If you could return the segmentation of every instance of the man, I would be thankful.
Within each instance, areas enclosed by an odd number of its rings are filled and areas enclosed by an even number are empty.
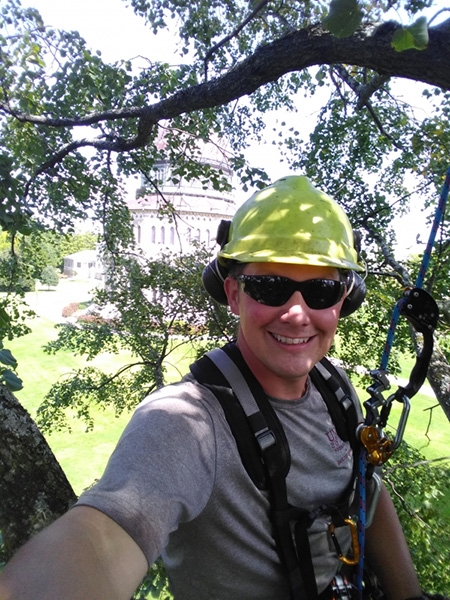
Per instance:
[[[6,568],[0,580],[0,600],[129,599],[155,559],[162,554],[177,600],[281,600],[290,598],[290,591],[273,537],[269,494],[257,488],[247,474],[222,408],[213,393],[189,374],[179,383],[156,392],[139,406],[117,447],[100,482],[84,494],[74,508],[24,546]],[[264,391],[279,418],[290,447],[291,467],[286,480],[289,503],[306,511],[319,513],[308,530],[316,591],[323,598],[332,598],[330,585],[341,564],[331,539],[329,517],[317,510],[319,506],[337,504],[354,479],[352,449],[346,441],[336,444],[334,423],[321,396],[310,377],[311,370],[331,348],[340,316],[353,311],[362,301],[356,271],[362,271],[353,243],[353,233],[347,218],[337,204],[302,177],[287,177],[252,196],[237,212],[224,237],[218,259],[205,272],[205,286],[214,297],[229,304],[231,311],[239,317],[237,348]],[[366,536],[366,555],[389,600],[404,600],[422,595],[398,519],[387,491],[383,486],[373,519]],[[344,531],[336,535],[343,554],[350,550],[350,536]]]

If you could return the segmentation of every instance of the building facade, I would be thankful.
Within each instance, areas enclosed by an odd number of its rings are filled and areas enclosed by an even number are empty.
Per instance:
[[[127,204],[133,219],[135,240],[146,256],[156,257],[162,253],[191,253],[196,243],[205,244],[207,248],[215,249],[217,228],[222,219],[230,219],[235,211],[235,201],[232,195],[216,191],[211,187],[206,187],[199,181],[181,181],[176,184],[172,182],[172,166],[167,160],[157,163],[149,178],[158,188],[158,194],[153,186],[147,186],[144,178],[134,198],[128,200]],[[220,148],[211,144],[206,144],[201,160],[213,167],[220,168],[231,184],[233,175]]]
[[[64,257],[64,265],[63,272],[66,277],[84,279],[103,279],[103,266],[96,250],[83,250]]]

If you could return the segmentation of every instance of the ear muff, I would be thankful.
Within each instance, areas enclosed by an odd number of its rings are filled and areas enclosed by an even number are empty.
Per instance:
[[[348,316],[357,310],[362,304],[366,295],[366,286],[364,280],[354,271],[349,271],[346,278],[347,294],[342,306],[340,314],[340,318]]]
[[[224,290],[224,281],[228,274],[229,270],[218,262],[217,257],[204,268],[202,275],[202,281],[205,289],[212,298],[217,302],[224,305],[228,305],[228,302],[226,294]]]
[[[228,302],[226,294],[224,290],[224,281],[228,275],[229,271],[228,267],[220,263],[217,258],[216,258],[207,265],[203,271],[202,276],[202,281],[205,289],[212,298],[217,302],[224,305],[228,305]],[[216,240],[220,247],[222,249],[228,241],[231,221],[223,220],[219,223]]]

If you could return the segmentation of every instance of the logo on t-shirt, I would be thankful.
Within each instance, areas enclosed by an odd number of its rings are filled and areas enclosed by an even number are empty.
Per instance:
[[[352,451],[350,445],[342,440],[337,433],[335,427],[326,432],[326,435],[331,448],[335,453],[338,466],[342,465],[343,463],[352,458]]]

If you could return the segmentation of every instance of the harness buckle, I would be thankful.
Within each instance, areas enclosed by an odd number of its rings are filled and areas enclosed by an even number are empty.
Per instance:
[[[263,452],[268,448],[276,444],[276,439],[274,433],[267,427],[254,434],[260,447]]]
[[[351,535],[351,545],[353,556],[351,557],[347,557],[343,555],[339,542],[335,533],[335,526],[332,521],[329,526],[329,531],[339,559],[345,564],[348,565],[353,566],[358,564],[360,555],[360,550],[358,538],[358,534],[356,522],[349,517],[344,519],[344,522],[349,526]]]

